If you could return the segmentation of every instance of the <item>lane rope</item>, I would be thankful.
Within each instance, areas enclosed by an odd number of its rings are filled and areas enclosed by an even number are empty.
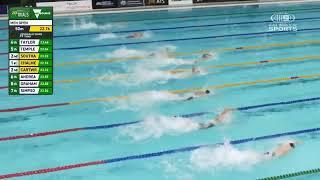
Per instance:
[[[209,36],[201,37],[185,38],[169,39],[159,40],[147,41],[133,42],[117,43],[109,44],[93,45],[87,46],[69,47],[55,48],[55,50],[74,50],[85,49],[94,48],[105,47],[124,46],[134,45],[145,44],[159,43],[166,42],[187,41],[194,40],[213,39],[219,38],[232,37],[252,36],[253,35],[263,35],[267,34],[278,35],[289,34],[312,31],[316,31],[320,30],[320,28],[310,28],[306,29],[298,29],[297,31],[291,32],[280,31],[276,32],[265,32],[247,33],[233,34],[225,35]]]
[[[285,58],[269,60],[264,60],[248,62],[235,63],[216,65],[204,66],[200,66],[198,67],[207,70],[220,68],[237,67],[247,66],[251,65],[255,65],[271,63],[277,63],[292,62],[305,61],[310,60],[308,61],[315,60],[320,60],[320,56],[314,55],[310,56],[296,57],[286,58]],[[103,76],[83,78],[67,80],[56,80],[55,83],[57,84],[72,83],[76,83],[84,81],[94,81],[98,80],[107,81],[115,79],[122,79],[126,78],[131,74],[127,73],[122,73],[124,74],[115,74],[108,76]],[[175,70],[171,70],[163,71],[164,73],[173,74],[177,74],[187,72],[192,70],[188,69],[173,69]],[[0,89],[6,89],[9,87],[7,86],[0,86]],[[190,74],[191,77],[194,74]]]
[[[227,35],[207,36],[203,37],[183,38],[172,39],[156,40],[150,41],[130,42],[120,43],[106,44],[96,45],[86,46],[70,47],[54,48],[54,50],[70,50],[85,49],[92,48],[105,47],[124,46],[134,45],[143,44],[159,43],[163,42],[167,42],[186,41],[195,40],[212,39],[230,37],[240,37],[244,36],[261,35],[270,34],[275,35],[292,34],[311,31],[316,31],[320,30],[320,28],[310,28],[308,29],[298,29],[297,31],[289,32],[282,31],[274,32],[265,32],[249,33],[231,34]],[[9,53],[5,52],[0,52],[0,55],[6,55]]]
[[[203,87],[199,88],[193,88],[174,90],[168,90],[163,92],[167,92],[175,94],[181,94],[194,92],[201,91],[208,89],[221,89],[225,88],[241,86],[247,85],[253,85],[270,83],[281,82],[294,81],[302,79],[320,78],[320,74],[310,74],[312,75],[291,76],[293,77],[277,78],[264,80],[260,80],[245,82],[232,83],[228,84],[216,85],[209,86],[204,89]],[[0,109],[0,113],[9,112],[14,112],[27,110],[44,108],[71,105],[77,105],[85,103],[86,103],[109,102],[115,100],[125,100],[129,98],[128,96],[113,96],[109,97],[99,98],[84,99],[76,101],[66,102],[62,103],[50,104],[31,106],[22,107],[5,109]]]
[[[320,168],[315,169],[307,170],[291,173],[275,176],[263,178],[257,179],[258,180],[278,180],[290,178],[294,177],[303,176],[307,175],[316,174],[320,173]]]
[[[260,45],[252,46],[247,46],[228,48],[224,48],[212,49],[196,51],[186,52],[177,52],[172,54],[172,56],[177,57],[190,55],[208,53],[211,51],[215,52],[236,51],[246,50],[263,49],[277,47],[298,46],[302,45],[301,46],[309,44],[311,45],[316,44],[320,44],[320,40],[309,40],[305,41],[292,42],[284,43],[277,43]],[[101,59],[95,60],[91,60],[77,61],[60,63],[55,66],[59,67],[62,66],[79,65],[83,65],[99,63],[107,63],[120,62],[130,60],[141,60],[147,58],[143,56],[131,56],[129,57],[117,58]]]
[[[189,52],[177,52],[172,54],[171,56],[177,57],[182,56],[198,54],[209,53],[212,51],[216,52],[231,51],[247,50],[260,49],[275,47],[281,47],[306,45],[309,44],[311,45],[316,44],[320,44],[320,40],[308,40],[306,41],[302,41],[285,43],[267,44],[255,46],[247,46],[230,48],[226,48],[212,49],[204,50]],[[114,58],[98,60],[77,61],[71,62],[67,62],[54,65],[57,67],[75,65],[82,65],[98,63],[109,63],[121,61],[132,60],[141,60],[146,58],[142,56],[130,56],[132,57],[120,58]],[[262,62],[266,61],[271,62],[276,62],[277,60],[277,59],[273,60],[262,60]],[[0,68],[0,71],[6,71],[9,69],[7,68]],[[218,65],[217,66],[213,66],[210,68],[223,68]],[[319,58],[316,56],[312,56],[309,58]],[[61,80],[64,81],[68,82],[68,80]],[[90,77],[86,79],[90,80]],[[93,80],[97,80],[94,77]],[[280,61],[282,60],[278,59]],[[308,57],[307,55],[306,58]]]
[[[72,169],[98,165],[114,163],[135,160],[148,159],[150,158],[163,156],[167,155],[193,151],[203,147],[222,145],[224,143],[217,143],[213,144],[206,144],[191,146],[161,151],[143,154],[134,155],[115,158],[104,160],[95,161],[82,163],[63,166],[57,166],[59,167],[41,169],[29,171],[20,172],[0,175],[0,179],[5,179],[19,177],[36,175],[43,174],[60,171],[64,171]],[[242,139],[230,141],[230,144],[234,145],[252,142],[271,139],[288,136],[292,136],[297,135],[310,133],[320,131],[320,128],[313,128],[311,129],[307,129],[295,131],[286,132],[282,133],[269,135],[254,137]]]
[[[229,23],[211,24],[198,25],[182,26],[171,27],[153,28],[145,29],[127,30],[119,31],[103,32],[99,32],[85,33],[77,34],[61,35],[53,36],[56,38],[75,37],[82,36],[97,35],[109,33],[115,34],[130,33],[136,32],[153,31],[173,30],[180,29],[196,28],[209,27],[223,26],[234,25],[254,24],[263,23],[268,23],[273,22],[269,20],[267,21],[255,21],[239,22]],[[295,19],[295,21],[314,20],[320,19],[320,17],[311,17],[309,18],[305,18]]]
[[[284,43],[276,43],[260,45],[244,46],[240,47],[224,48],[210,49],[197,51],[183,52],[177,52],[172,54],[171,56],[177,57],[191,55],[198,54],[209,53],[212,51],[216,52],[235,51],[246,50],[263,49],[277,47],[299,46],[308,45],[313,45],[320,44],[320,40],[307,40],[305,41],[299,41]],[[99,63],[108,63],[121,62],[131,60],[141,60],[147,58],[143,56],[129,56],[131,57],[119,58],[114,58],[93,60],[77,61],[69,62],[59,63],[54,66],[58,67],[76,65],[85,65]],[[4,70],[8,70],[8,68],[0,68]]]
[[[140,120],[138,121],[131,121],[120,123],[111,124],[95,126],[82,127],[65,129],[56,130],[43,132],[36,133],[32,133],[21,135],[12,136],[4,137],[0,137],[0,141],[10,141],[20,139],[34,138],[39,137],[55,135],[80,131],[94,130],[105,129],[115,128],[123,126],[126,126],[139,123],[142,121]],[[302,103],[318,101],[320,100],[320,97],[314,97],[312,98],[307,98],[294,100],[286,101],[271,103],[257,105],[234,108],[232,108],[232,109],[240,111],[245,111],[255,109],[285,105],[295,104]],[[209,114],[215,112],[211,112],[210,111],[206,112],[198,112],[189,114],[177,115],[178,117],[188,118],[197,117]]]
[[[276,47],[297,46],[311,44],[309,45],[316,44],[320,44],[320,40],[309,40],[305,41],[302,41],[285,43],[267,44],[256,46],[245,46],[241,47],[229,48],[211,49],[198,51],[188,52],[178,52],[173,54],[173,56],[179,57],[180,56],[192,55],[197,54],[210,53],[210,51],[218,52],[229,51],[249,50]],[[130,60],[140,60],[145,59],[145,57],[131,56],[133,57],[121,58],[113,58],[102,60],[94,60],[82,61],[68,62],[57,64],[56,67],[75,65],[82,65],[98,63],[107,63]],[[72,80],[59,80],[55,83],[69,83],[78,82],[86,80],[97,80],[100,78],[98,77],[96,78],[83,78]],[[277,62],[281,62],[281,59],[276,59],[272,60],[263,60],[259,63]],[[224,68],[222,67],[225,66],[231,66],[233,65],[229,65],[225,64],[227,65],[220,65],[212,66],[209,68]],[[0,68],[0,71],[4,71],[8,70],[8,68]],[[106,78],[102,78],[102,80],[108,80],[112,77],[104,77]],[[317,58],[319,57],[317,56],[310,56],[310,59]],[[0,89],[4,89],[8,87],[6,85],[4,88],[0,88]],[[176,72],[173,69],[172,73]],[[307,55],[305,58],[307,59],[308,57]],[[234,64],[235,67],[238,64]],[[297,61],[299,61],[298,58]],[[179,70],[176,71],[179,72]],[[291,59],[286,59],[289,60]]]
[[[314,55],[316,56],[308,56],[298,57],[284,58],[278,59],[264,60],[248,62],[234,63],[225,64],[217,65],[201,66],[197,66],[197,67],[205,70],[234,67],[240,67],[254,65],[259,65],[271,63],[279,63],[290,62],[309,61],[313,60],[315,61],[320,60],[320,56]],[[84,81],[94,81],[98,80],[107,81],[116,79],[120,79],[129,78],[127,77],[131,75],[128,73],[125,73],[121,74],[115,74],[108,76],[102,76],[94,77],[82,78],[66,80],[59,80],[55,81],[56,84],[69,83],[76,83]],[[183,68],[185,69],[176,69],[164,71],[161,72],[171,74],[176,74],[188,72],[192,72],[191,71],[190,67],[189,69]],[[190,74],[190,77],[195,75],[194,74]]]

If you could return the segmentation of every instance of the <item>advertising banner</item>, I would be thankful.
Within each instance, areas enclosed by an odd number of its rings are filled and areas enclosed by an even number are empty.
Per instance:
[[[55,13],[58,12],[75,12],[88,11],[92,9],[92,4],[91,0],[80,0],[78,1],[67,1],[49,2],[38,2],[37,5],[39,7],[48,6],[52,6]]]
[[[168,5],[168,0],[146,0],[146,5],[148,6],[149,5],[153,6],[154,5]]]
[[[193,3],[203,3],[218,2],[222,2],[235,1],[233,0],[193,0]],[[239,1],[247,1],[245,0],[236,0]]]
[[[193,1],[191,0],[169,0],[169,5],[174,5],[172,6],[177,5],[189,5],[193,4]]]
[[[130,7],[143,6],[144,4],[143,0],[119,0],[118,8],[119,7]]]
[[[7,14],[7,6],[5,5],[0,5],[0,14]]]
[[[92,0],[92,5],[93,9],[98,9],[109,8],[113,8],[118,7],[118,0]]]

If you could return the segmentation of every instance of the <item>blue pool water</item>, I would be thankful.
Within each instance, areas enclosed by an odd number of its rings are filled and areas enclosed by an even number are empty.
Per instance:
[[[0,110],[59,103],[68,103],[62,106],[39,108],[24,111],[0,112],[0,137],[6,137],[64,129],[103,125],[143,120],[140,124],[107,129],[85,130],[40,137],[26,138],[0,142],[0,175],[122,157],[204,144],[213,144],[231,140],[262,136],[320,127],[318,119],[319,112],[319,101],[273,106],[245,111],[234,111],[230,123],[206,130],[197,131],[193,128],[196,122],[211,120],[225,108],[234,108],[316,97],[319,96],[320,46],[320,3],[302,3],[287,5],[272,5],[218,8],[208,8],[113,14],[56,17],[54,21],[55,38],[54,43],[54,72],[55,78],[54,96],[7,96],[7,71],[0,71],[0,98]],[[221,180],[234,179],[244,180],[260,178],[315,168],[319,168],[319,155],[320,143],[317,132],[245,143],[233,146],[211,147],[195,151],[86,167],[37,175],[20,177],[16,179],[129,179],[217,179]],[[269,150],[278,144],[289,139],[294,139],[304,142],[291,153],[281,158],[272,160],[261,160],[258,154]],[[269,32],[270,16],[280,12],[286,12],[296,17],[293,23],[298,27],[298,32]],[[166,91],[194,88],[212,88],[213,95],[189,101],[182,101],[180,96],[188,96],[184,94],[171,94]],[[204,74],[190,76],[191,67],[190,63],[199,58],[202,51],[209,51],[213,56],[210,60],[199,62],[199,67],[205,70]],[[213,112],[189,119],[172,118],[172,116],[206,111]],[[144,37],[140,39],[130,39],[124,38],[135,31],[144,32]],[[0,58],[0,68],[7,68],[8,61],[5,53]],[[187,72],[176,75],[164,73],[176,69],[187,69]],[[7,41],[0,41],[0,53],[7,52]],[[7,39],[7,30],[0,30],[0,40]],[[318,175],[301,177],[297,179],[319,179]],[[298,76],[304,78],[292,80],[277,78],[288,78]],[[0,27],[7,27],[7,21],[0,21]],[[267,60],[271,63],[249,64]],[[170,52],[170,58],[164,53],[167,48]],[[232,87],[224,86],[216,87],[232,83]],[[156,56],[149,56],[154,51]],[[121,99],[122,95],[130,98]],[[102,98],[113,98],[108,101]]]

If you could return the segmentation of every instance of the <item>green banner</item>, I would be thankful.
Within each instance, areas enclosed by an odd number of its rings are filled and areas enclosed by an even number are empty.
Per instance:
[[[49,20],[53,19],[53,8],[51,7],[41,7],[37,8],[19,7],[9,8],[9,19],[12,20]]]

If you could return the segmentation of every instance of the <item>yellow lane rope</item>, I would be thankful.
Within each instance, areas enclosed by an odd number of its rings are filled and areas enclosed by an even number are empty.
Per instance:
[[[201,66],[201,68],[208,70],[210,69],[217,68],[238,67],[261,64],[270,63],[274,63],[291,62],[311,60],[320,60],[320,56],[314,55],[313,56],[293,57],[289,58],[285,58],[269,60],[257,61],[249,62],[235,63],[218,65],[206,66],[208,67]],[[70,80],[58,80],[54,82],[58,84],[65,83],[77,83],[83,81],[89,81],[98,80],[105,81],[114,79],[125,78],[126,78],[130,75],[126,73],[122,73],[124,74],[116,74],[108,76],[95,77],[87,78],[82,78]],[[171,74],[175,74],[187,72],[192,70],[188,69],[173,69],[175,70],[163,71],[164,72]]]
[[[309,75],[303,75],[291,77],[275,78],[274,79],[260,80],[245,82],[232,83],[219,85],[215,85],[209,86],[205,88],[201,87],[202,88],[192,88],[176,90],[165,90],[161,92],[168,92],[176,94],[180,94],[189,93],[200,91],[207,89],[221,89],[225,88],[242,86],[249,85],[265,84],[270,83],[280,82],[293,81],[303,79],[307,79],[316,78],[320,77],[320,74],[313,74]],[[123,100],[128,99],[128,96],[111,96],[113,97],[99,98],[94,98],[81,100],[69,102],[69,105],[77,105],[85,103],[105,102],[109,102],[115,100]]]
[[[204,50],[189,52],[177,52],[172,54],[174,57],[190,55],[197,54],[209,53],[211,51],[217,52],[230,51],[249,50],[258,49],[262,49],[276,47],[297,46],[305,45],[310,44],[320,44],[320,40],[308,40],[306,41],[295,42],[281,43],[267,44],[263,45],[249,46],[238,47],[228,48],[221,48]],[[131,57],[114,58],[95,60],[89,60],[79,61],[69,62],[59,63],[55,65],[58,67],[65,66],[78,65],[82,65],[100,63],[105,63],[118,62],[132,60],[141,60],[147,58],[143,56],[129,56]]]

